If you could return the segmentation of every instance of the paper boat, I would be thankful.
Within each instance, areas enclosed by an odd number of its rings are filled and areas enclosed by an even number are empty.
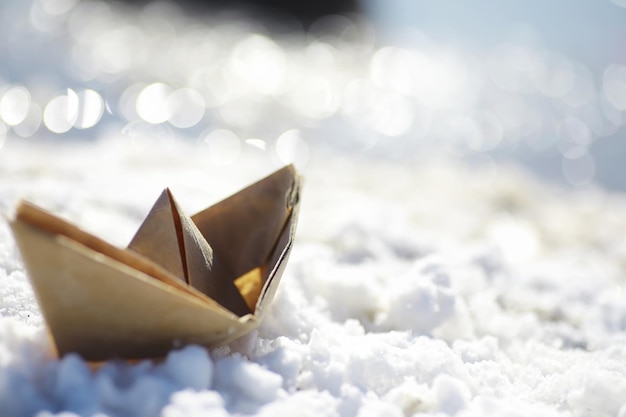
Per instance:
[[[11,225],[31,283],[59,355],[75,351],[91,362],[115,358],[135,359],[164,357],[170,349],[187,344],[214,346],[230,341],[256,328],[264,317],[273,298],[293,243],[299,204],[299,178],[293,166],[287,166],[228,198],[190,217],[185,215],[167,188],[157,201],[127,248],[120,249],[27,202],[20,203]]]

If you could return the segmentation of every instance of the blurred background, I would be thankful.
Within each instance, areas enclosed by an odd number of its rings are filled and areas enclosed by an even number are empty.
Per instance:
[[[233,164],[242,152],[252,149],[263,157],[304,166],[322,160],[325,154],[386,159],[414,165],[427,158],[448,158],[495,172],[503,164],[519,166],[546,180],[570,187],[600,186],[625,191],[626,57],[626,0],[557,0],[465,1],[403,0],[289,1],[285,0],[199,1],[0,0],[0,146],[26,141],[92,141],[120,135],[127,138],[130,146],[149,146],[150,142],[180,140],[201,142],[210,147],[212,165]]]

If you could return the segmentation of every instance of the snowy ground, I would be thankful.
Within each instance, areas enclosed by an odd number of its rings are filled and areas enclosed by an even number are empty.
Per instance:
[[[626,197],[593,183],[605,174],[618,186],[625,184],[619,148],[626,124],[626,66],[608,62],[599,73],[545,45],[527,28],[487,51],[474,52],[415,33],[406,46],[378,46],[372,26],[345,18],[326,19],[306,33],[273,35],[256,22],[225,15],[197,21],[161,2],[137,11],[95,1],[32,0],[0,3],[0,214],[9,218],[19,199],[27,198],[117,245],[126,245],[162,189],[170,186],[186,213],[193,213],[293,160],[305,177],[296,244],[269,316],[257,331],[229,345],[210,350],[192,346],[171,353],[165,361],[133,364],[112,361],[95,370],[74,354],[57,359],[7,224],[0,220],[0,416],[162,416],[166,417],[244,415],[279,416],[561,416],[626,417]],[[530,158],[530,166],[546,168],[562,185],[551,184],[505,162]]]
[[[441,161],[414,168],[328,158],[307,167],[301,219],[296,245],[269,318],[258,331],[234,343],[208,352],[195,346],[171,353],[164,363],[143,362],[134,366],[114,361],[95,371],[75,355],[53,359],[40,314],[7,227],[0,225],[0,364],[0,408],[6,416],[42,415],[181,416],[244,414],[258,415],[349,416],[455,415],[466,416],[626,416],[626,305],[624,270],[626,263],[626,199],[598,190],[574,192],[545,187],[513,170],[475,171]],[[274,167],[248,153],[237,164],[220,170],[206,166],[207,147],[183,142],[137,149],[114,140],[86,144],[7,146],[0,157],[0,191],[2,210],[7,215],[18,198],[27,197],[121,246],[128,241],[162,186],[171,185],[183,206],[192,213]]]

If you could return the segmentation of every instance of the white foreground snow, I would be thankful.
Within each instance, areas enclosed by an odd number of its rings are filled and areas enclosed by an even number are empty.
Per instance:
[[[8,226],[0,222],[0,415],[5,416],[158,416],[171,417],[245,415],[278,416],[626,416],[626,295],[624,291],[626,256],[626,199],[600,190],[566,191],[542,185],[513,170],[475,171],[441,160],[413,167],[347,159],[316,154],[304,169],[305,181],[297,242],[271,312],[259,330],[227,346],[208,351],[194,345],[171,353],[164,362],[130,364],[112,361],[95,370],[74,354],[56,360]],[[170,185],[185,210],[193,213],[279,166],[250,148],[235,164],[217,169],[206,163],[209,154],[204,143],[161,143],[145,147],[132,146],[123,139],[88,143],[36,144],[8,142],[0,154],[0,210],[8,217],[19,198],[28,198],[120,246],[127,243],[161,189]]]

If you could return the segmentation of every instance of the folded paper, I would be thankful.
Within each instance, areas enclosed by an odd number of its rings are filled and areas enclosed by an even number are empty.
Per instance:
[[[287,166],[228,198],[190,217],[184,213],[168,189],[162,193],[126,249],[116,247],[27,202],[19,204],[11,226],[37,299],[59,354],[77,352],[88,360],[99,361],[114,358],[136,359],[162,357],[172,348],[192,343],[213,346],[230,341],[256,328],[263,318],[273,298],[293,243],[299,204],[299,178],[293,166]]]

